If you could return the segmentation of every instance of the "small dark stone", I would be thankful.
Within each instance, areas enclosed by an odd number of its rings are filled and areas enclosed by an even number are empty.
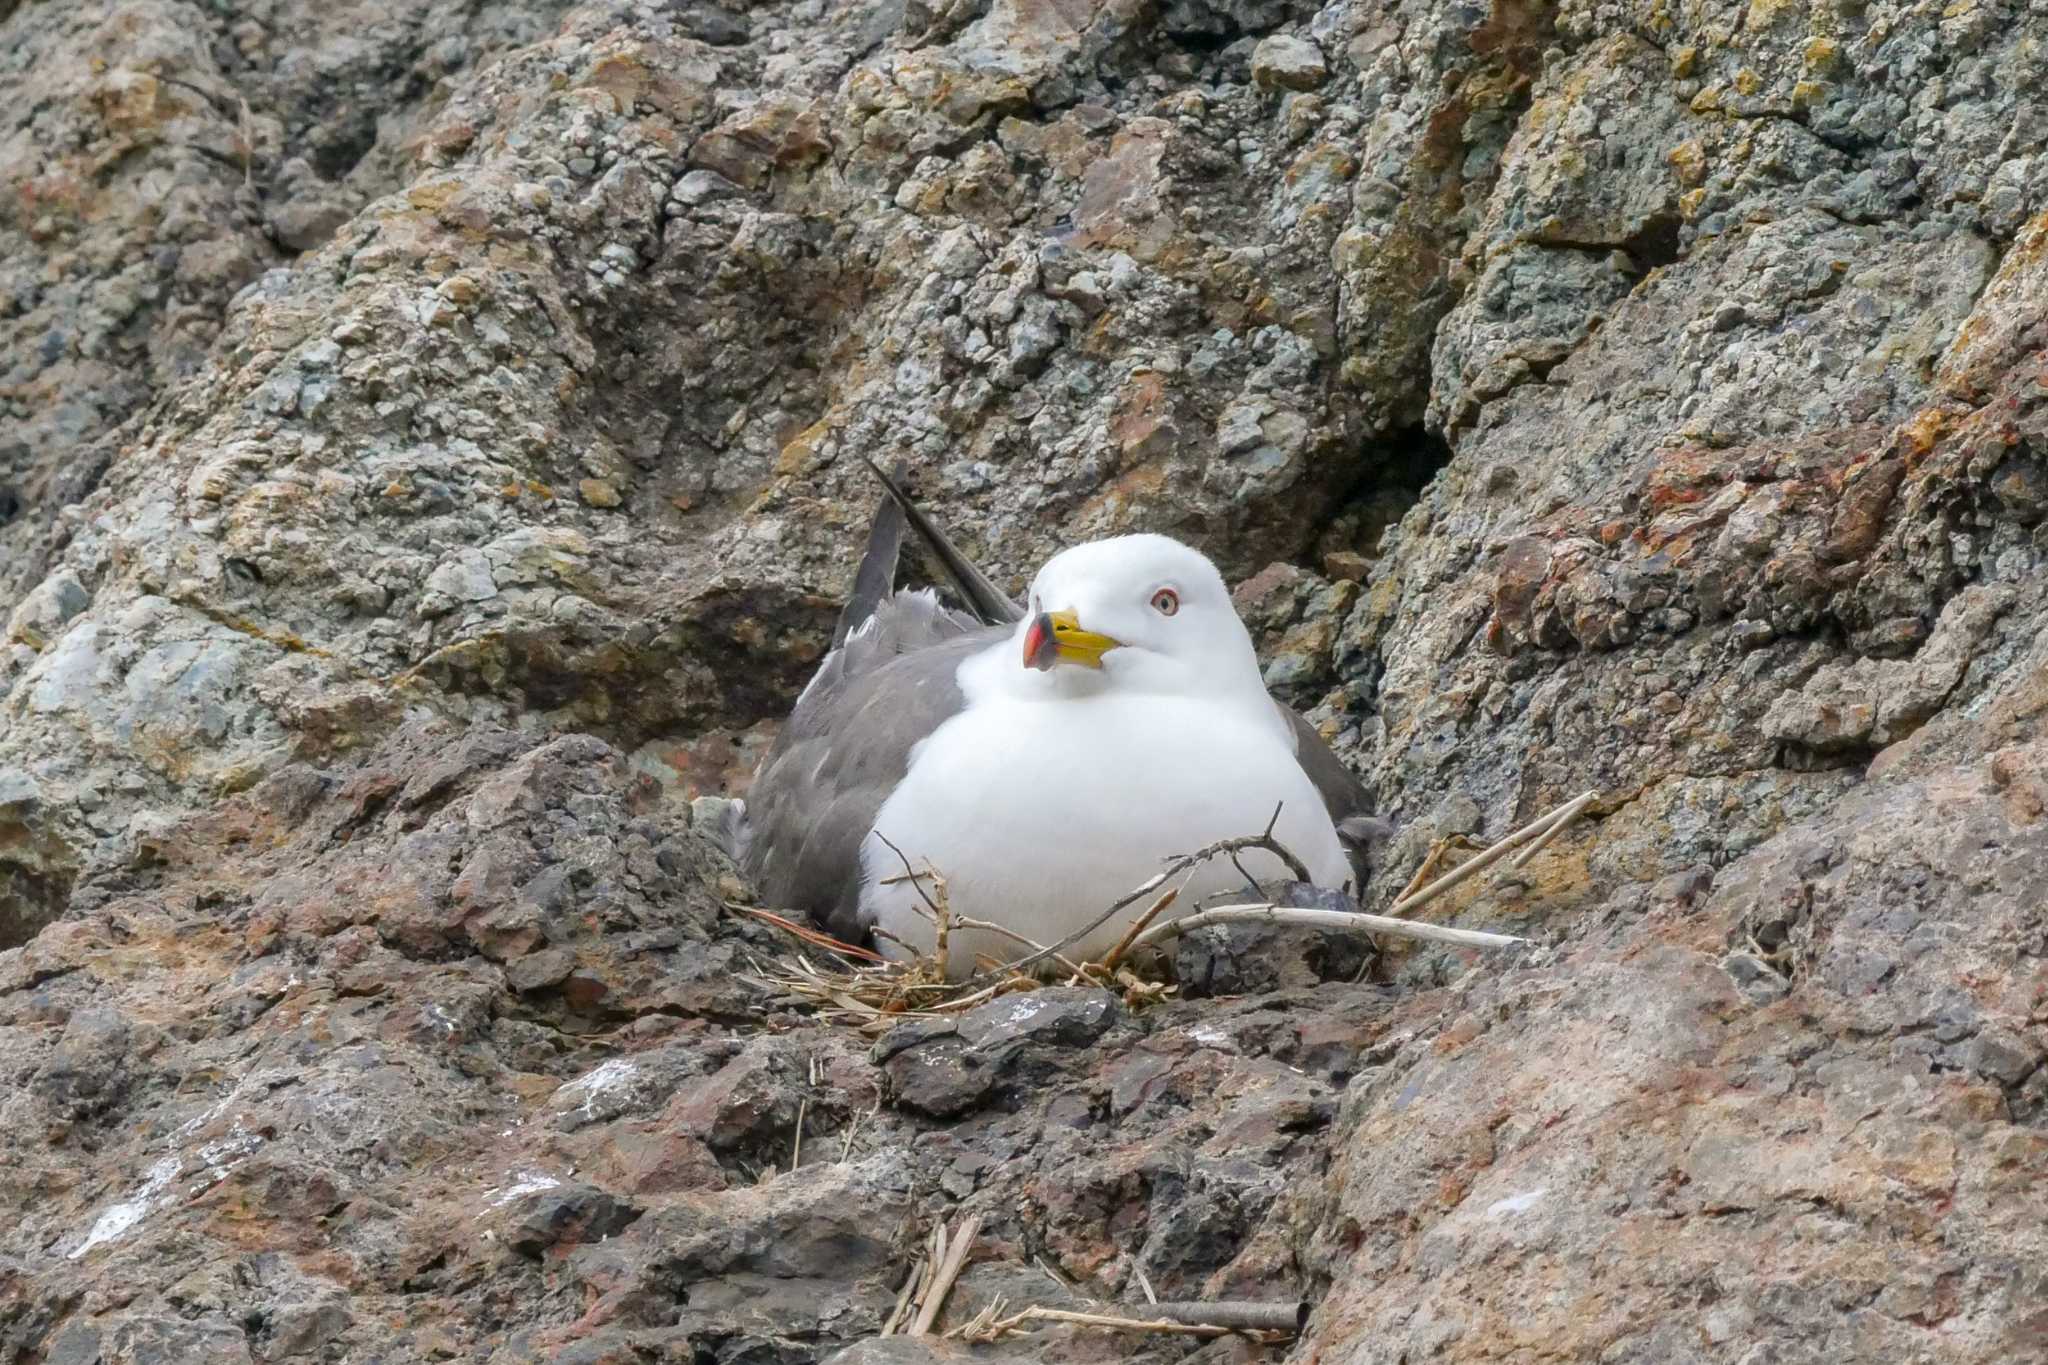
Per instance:
[[[264,1326],[265,1350],[269,1358],[287,1358],[295,1356],[310,1356],[350,1327],[352,1316],[345,1301],[337,1297],[313,1302],[294,1302],[281,1304],[268,1313]]]
[[[953,1117],[976,1108],[987,1096],[997,1081],[997,1065],[958,1037],[947,1037],[909,1047],[889,1059],[884,1068],[889,1099],[896,1105],[937,1118]]]
[[[723,10],[706,6],[693,6],[678,16],[680,24],[690,36],[714,47],[738,46],[747,42],[750,35],[750,28],[744,17],[731,14]]]
[[[1790,991],[1790,983],[1765,962],[1749,954],[1735,953],[1723,958],[1722,967],[1746,998],[1756,1004],[1765,1004],[1780,999]]]
[[[64,1327],[44,1358],[46,1365],[98,1365],[103,1360],[101,1337],[97,1329],[86,1323],[74,1322]]]
[[[1969,1042],[1967,1054],[1971,1068],[1986,1077],[2006,1086],[2013,1086],[2021,1083],[2041,1065],[2043,1055],[2040,1049],[2015,1036],[1987,1030]]]
[[[883,1063],[887,1094],[894,1104],[935,1117],[952,1117],[979,1107],[996,1092],[998,1084],[1031,1085],[1058,1070],[1060,1053],[1092,1044],[1109,1029],[1119,1015],[1115,999],[1103,990],[1050,988],[995,999],[953,1020],[920,1021],[895,1028],[876,1045],[872,1056]]]
[[[1010,1044],[1029,1042],[1065,1047],[1082,1047],[1102,1036],[1114,1021],[1118,1010],[1114,998],[1104,990],[1055,988],[999,998],[968,1012],[961,1019],[957,1030],[962,1038],[984,1053]]]
[[[554,986],[567,979],[576,964],[574,951],[564,947],[550,947],[518,958],[506,966],[506,978],[513,988],[523,994]]]
[[[592,1186],[573,1183],[557,1185],[526,1197],[524,1210],[513,1225],[508,1243],[520,1254],[537,1258],[553,1247],[600,1241],[625,1229],[641,1217],[643,1210]]]
[[[1651,888],[1650,897],[1655,902],[1690,907],[1698,903],[1712,889],[1716,870],[1708,864],[1702,863],[1659,879]]]

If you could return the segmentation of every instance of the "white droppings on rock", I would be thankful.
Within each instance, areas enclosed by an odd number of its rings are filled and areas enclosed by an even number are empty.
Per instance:
[[[555,1177],[539,1172],[526,1171],[517,1173],[512,1177],[513,1183],[493,1195],[489,1202],[491,1208],[501,1207],[518,1198],[557,1187],[561,1182]]]
[[[1013,1004],[998,1027],[1014,1027],[1029,1021],[1041,1012],[1044,1007],[1043,1003],[1027,996]]]
[[[69,1253],[69,1259],[77,1260],[96,1247],[117,1240],[142,1222],[151,1210],[153,1202],[178,1175],[182,1164],[179,1156],[171,1155],[157,1162],[130,1196],[104,1210],[78,1246]]]
[[[1495,1220],[1526,1211],[1542,1199],[1547,1191],[1543,1187],[1534,1190],[1500,1199],[1487,1207],[1485,1217]]]
[[[178,1142],[196,1132],[222,1114],[240,1092],[240,1086],[226,1096],[195,1117],[187,1121],[173,1133],[172,1142]]]
[[[203,1187],[210,1187],[224,1179],[266,1140],[261,1134],[248,1131],[238,1117],[229,1135],[201,1147],[196,1155],[206,1168]]]
[[[564,1108],[577,1104],[577,1097],[581,1096],[579,1112],[586,1117],[595,1117],[595,1105],[600,1097],[632,1082],[638,1074],[632,1063],[622,1059],[610,1059],[591,1071],[564,1084],[554,1094],[555,1107]]]

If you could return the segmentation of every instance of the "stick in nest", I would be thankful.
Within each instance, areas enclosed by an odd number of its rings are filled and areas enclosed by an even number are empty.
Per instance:
[[[877,1334],[884,1337],[894,1335],[909,1312],[918,1291],[924,1280],[928,1261],[920,1256],[911,1265],[899,1292],[892,1311]]]
[[[861,946],[850,944],[768,910],[725,902],[726,908],[761,920],[794,936],[843,956],[878,963],[886,961],[881,955]]]
[[[1519,937],[1437,925],[1400,917],[1261,904],[1212,907],[1144,930],[1126,939],[1130,947],[1154,944],[1208,924],[1248,922],[1279,923],[1338,930],[1359,931],[1473,947],[1511,947],[1527,941]],[[1411,882],[1389,909],[1410,912],[1518,849],[1522,850],[1511,865],[1519,868],[1552,841],[1597,800],[1597,793],[1589,791],[1532,821],[1441,877],[1429,878],[1454,841],[1445,839],[1434,846]]]
[[[875,1106],[854,1115],[844,1131],[838,1160],[842,1163],[847,1162],[852,1147],[862,1125],[870,1121],[879,1113],[879,1101]]]
[[[1310,1306],[1304,1301],[1275,1302],[1244,1300],[1154,1302],[1148,1306],[1148,1312],[1155,1317],[1183,1323],[1207,1325],[1237,1330],[1272,1331],[1293,1334],[1305,1326]]]
[[[946,882],[928,860],[924,874],[916,872],[902,849],[878,830],[873,831],[876,837],[898,857],[912,885],[935,921],[935,940],[932,956],[943,971],[948,958],[948,938],[952,920]],[[925,877],[933,883],[933,892],[927,893],[924,884]]]
[[[1051,953],[1051,959],[1070,972],[1080,974],[1081,967],[1063,955],[1048,949],[1034,941],[999,924],[954,913],[953,920],[956,927],[982,930],[1005,938],[1036,953]],[[1002,969],[1006,964],[996,962],[990,970]]]
[[[1478,848],[1464,834],[1452,834],[1435,840],[1407,885],[1392,903],[1399,903],[1406,900],[1435,877],[1445,858],[1454,847]]]
[[[795,1125],[790,1162],[790,1172],[795,1173],[801,1164],[801,1151],[804,1125],[808,1106],[808,1096],[801,1097]]]
[[[1545,830],[1519,852],[1510,862],[1510,868],[1518,869],[1526,865],[1541,851],[1564,832],[1595,799],[1596,793],[1588,792],[1576,798],[1556,813]]]
[[[1167,888],[1154,903],[1132,922],[1116,945],[1097,964],[1104,972],[1113,972],[1118,962],[1126,952],[1140,940],[1140,936],[1159,914],[1178,899],[1182,887]]]
[[[1515,936],[1445,926],[1366,913],[1261,904],[1216,907],[1155,926],[1138,936],[1135,947],[1153,944],[1214,923],[1272,923],[1341,931],[1364,932],[1471,947],[1512,947],[1528,941]]]

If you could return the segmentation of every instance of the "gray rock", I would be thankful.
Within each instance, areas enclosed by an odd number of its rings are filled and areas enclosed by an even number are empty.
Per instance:
[[[1045,989],[993,1000],[954,1018],[899,1025],[874,1046],[874,1059],[882,1064],[893,1103],[935,1117],[953,1117],[980,1106],[991,1098],[1043,1078],[1059,1062],[1055,1050],[1081,1047],[1096,1040],[1117,1020],[1115,999],[1100,990]]]
[[[1312,39],[1288,34],[1277,34],[1261,40],[1252,53],[1251,73],[1258,85],[1269,90],[1311,90],[1322,84],[1328,77],[1328,68],[1321,50]]]
[[[644,1211],[586,1184],[571,1183],[558,1185],[517,1198],[508,1209],[508,1243],[517,1253],[536,1258],[563,1245],[602,1241],[628,1228]]]

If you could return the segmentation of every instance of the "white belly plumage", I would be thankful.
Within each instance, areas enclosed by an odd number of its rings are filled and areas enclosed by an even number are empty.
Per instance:
[[[877,835],[896,844],[920,872],[928,862],[944,877],[952,910],[1006,927],[1041,945],[1060,941],[1161,868],[1165,860],[1224,838],[1260,832],[1280,806],[1276,837],[1305,863],[1318,885],[1343,886],[1351,870],[1323,802],[1270,717],[1205,698],[1106,695],[1056,703],[992,697],[970,706],[933,732],[914,752],[908,773],[882,807],[862,849],[862,910],[886,935],[928,951],[934,928],[915,887],[901,879],[902,863]],[[972,972],[977,953],[1005,961],[1026,952],[1016,942],[982,931],[955,931],[948,967],[955,978]],[[1243,878],[1226,857],[1199,868],[1167,916],[1189,913],[1203,897],[1243,888]],[[1065,951],[1076,960],[1104,952],[1118,940],[1128,918],[1120,916]],[[1260,879],[1286,875],[1277,857],[1255,850],[1241,857],[1247,870]],[[879,939],[883,952],[903,953],[889,937]]]

